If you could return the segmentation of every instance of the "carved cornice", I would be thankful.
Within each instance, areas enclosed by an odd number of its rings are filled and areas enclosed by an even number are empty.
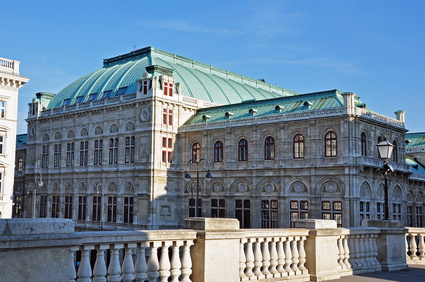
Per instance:
[[[19,76],[0,73],[0,86],[3,86],[15,88],[19,89],[20,88],[27,82],[29,81],[29,78]]]

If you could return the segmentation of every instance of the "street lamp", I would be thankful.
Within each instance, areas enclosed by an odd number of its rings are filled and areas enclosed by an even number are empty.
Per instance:
[[[388,191],[388,175],[393,172],[394,172],[394,170],[390,164],[388,163],[391,158],[392,153],[394,146],[394,145],[387,141],[386,137],[385,136],[384,140],[376,145],[377,146],[380,157],[383,162],[383,165],[381,169],[381,177],[383,177],[385,181],[384,190],[384,220],[389,220],[389,212]]]
[[[33,207],[32,218],[35,218],[36,210],[36,202],[37,198],[36,193],[37,185],[41,188],[44,184],[42,180],[42,174],[40,170],[40,181],[36,181],[36,185],[34,186],[33,195]]]
[[[199,217],[199,163],[204,160],[208,163],[207,164],[208,169],[205,177],[208,181],[211,180],[212,176],[209,169],[209,163],[207,159],[205,158],[201,158],[198,162],[196,159],[192,159],[187,163],[187,167],[190,165],[188,164],[195,163],[196,163],[197,167],[197,186],[196,202],[196,206],[195,217]],[[185,180],[190,182],[191,176],[189,173],[189,169],[187,168],[187,171],[185,175]],[[192,189],[192,199],[193,197],[193,187]]]
[[[97,183],[95,188],[96,194],[99,194],[101,191],[101,217],[100,221],[101,227],[101,231],[103,231],[104,225],[104,190],[101,184]]]

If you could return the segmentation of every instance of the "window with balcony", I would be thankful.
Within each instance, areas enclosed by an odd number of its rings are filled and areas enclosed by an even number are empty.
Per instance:
[[[222,162],[223,160],[223,143],[220,141],[216,141],[214,145],[214,162]]]
[[[295,227],[295,222],[300,219],[308,219],[308,209],[309,211],[308,201],[303,201],[294,200],[290,201],[290,227],[293,228]]]
[[[248,159],[248,143],[246,139],[241,139],[238,144],[238,160],[241,161],[247,161]]]
[[[235,218],[239,220],[240,228],[250,228],[250,210],[251,212],[250,204],[250,200],[248,199],[236,199],[235,202]]]
[[[214,218],[225,218],[225,199],[213,199],[215,198],[211,199],[211,217]]]
[[[261,203],[261,227],[264,228],[278,228],[278,201],[276,200],[262,200]]]
[[[127,136],[125,142],[125,163],[134,163],[135,144],[135,137],[133,136]]]
[[[275,158],[275,142],[274,138],[269,136],[269,137],[266,138],[264,146],[264,159],[267,160],[274,160]]]
[[[298,134],[294,136],[293,143],[293,158],[296,159],[300,159],[304,158],[304,151],[305,145],[304,140],[304,136],[300,134]]]
[[[325,157],[336,157],[337,155],[337,136],[335,132],[331,131],[325,134]]]
[[[192,146],[192,161],[196,161],[199,162],[200,160],[200,144],[198,143],[194,143]]]

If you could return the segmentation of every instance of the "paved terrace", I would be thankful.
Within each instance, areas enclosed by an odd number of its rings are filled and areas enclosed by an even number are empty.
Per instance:
[[[416,265],[414,266],[409,266],[408,270],[397,271],[391,272],[378,272],[363,274],[348,276],[339,279],[329,280],[327,281],[331,282],[335,281],[348,282],[379,282],[388,281],[409,282],[413,282],[425,281],[425,265]]]

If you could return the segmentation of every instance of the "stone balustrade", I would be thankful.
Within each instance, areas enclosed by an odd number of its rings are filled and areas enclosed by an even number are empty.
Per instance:
[[[424,242],[425,228],[402,228],[393,221],[370,221],[367,226],[358,228],[336,228],[336,222],[332,220],[319,220],[315,219],[296,221],[299,228],[283,229],[240,229],[237,219],[209,218],[186,218],[185,229],[177,230],[98,231],[74,232],[75,224],[71,219],[0,219],[0,261],[7,262],[7,267],[0,268],[0,277],[6,281],[134,281],[209,282],[260,281],[269,282],[286,280],[301,281],[337,279],[346,275],[385,270],[389,271],[407,269],[406,258],[413,263],[423,262],[425,247]]]
[[[0,71],[3,72],[14,74],[18,74],[19,76],[19,66],[20,62],[19,61],[11,60],[3,58],[0,58]]]
[[[419,228],[407,227],[408,231],[406,235],[406,259],[408,264],[425,264],[425,244],[424,240],[425,234],[425,228]]]

